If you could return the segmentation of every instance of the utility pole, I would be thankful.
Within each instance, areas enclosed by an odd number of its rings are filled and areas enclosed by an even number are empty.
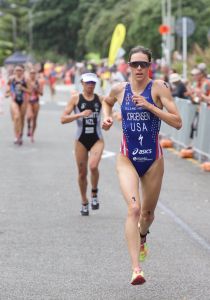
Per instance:
[[[162,34],[162,58],[165,62],[166,60],[166,38],[165,34]],[[165,24],[166,16],[166,0],[162,0],[161,3],[162,19],[162,24]]]
[[[181,19],[182,17],[182,0],[179,0],[178,3],[178,19]],[[181,40],[180,36],[177,36],[177,48],[178,52],[181,52]]]
[[[183,34],[182,39],[183,43],[182,41],[183,49],[183,79],[187,80],[187,18],[185,17],[183,17],[182,22],[182,28]]]
[[[14,51],[16,50],[17,42],[16,44],[17,38],[17,21],[15,16],[13,14],[12,16],[12,23],[13,33],[13,37]]]
[[[33,18],[31,9],[28,10],[29,27],[29,48],[31,52],[33,49],[33,21],[32,17]]]
[[[162,54],[165,63],[170,67],[171,63],[171,28],[172,24],[171,19],[171,0],[162,0],[161,4],[162,16],[162,24],[164,24],[168,26],[169,30],[167,33],[162,35]]]
[[[167,0],[167,24],[170,30],[169,31],[167,35],[167,42],[166,40],[167,46],[167,51],[168,49],[167,54],[168,54],[167,57],[167,64],[170,68],[171,64],[171,24],[172,26],[171,17],[171,0]]]

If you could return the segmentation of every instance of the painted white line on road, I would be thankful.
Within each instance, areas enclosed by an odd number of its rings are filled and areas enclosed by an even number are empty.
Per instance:
[[[72,92],[70,91],[75,90],[75,85],[56,85],[55,88],[56,92],[57,91]]]
[[[66,106],[68,102],[62,101],[60,101],[56,103],[58,106]]]
[[[110,151],[104,150],[102,155],[102,159],[104,159],[115,156],[117,154],[115,153]],[[75,151],[73,150],[72,152],[74,156],[75,152]]]
[[[176,215],[171,209],[167,208],[164,204],[159,201],[158,203],[158,207],[161,209],[173,219],[175,223],[177,223],[192,239],[198,243],[204,248],[209,251],[210,251],[210,244],[205,240],[198,234],[189,226]]]
[[[38,151],[38,148],[32,147],[34,146],[30,147],[31,146],[27,147],[29,146],[26,147],[28,148],[24,147],[24,143],[23,141],[23,145],[19,146],[20,145],[15,145],[12,147],[11,145],[8,149],[11,151],[16,151],[14,152],[20,151],[18,152],[25,155],[26,154],[30,154]]]
[[[115,156],[117,154],[115,153],[110,151],[104,150],[102,155],[102,159],[103,159]]]
[[[68,102],[69,101],[60,101],[52,103],[56,105],[59,106],[66,106]],[[48,104],[46,103],[51,103],[53,102],[49,102],[41,101],[39,102],[41,106]]]

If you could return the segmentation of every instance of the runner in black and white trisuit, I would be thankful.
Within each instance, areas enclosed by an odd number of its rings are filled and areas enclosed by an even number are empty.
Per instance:
[[[80,94],[74,94],[71,98],[61,117],[61,124],[69,123],[77,119],[77,129],[75,145],[75,153],[79,176],[78,179],[82,200],[81,215],[89,215],[89,210],[87,192],[87,170],[88,162],[91,175],[91,183],[92,187],[91,198],[91,205],[92,209],[99,209],[98,190],[99,172],[98,167],[104,147],[104,143],[100,127],[101,109],[102,97],[101,97],[94,93],[95,85],[98,79],[95,73],[86,73],[81,76],[81,81],[83,88],[83,92]],[[72,114],[73,110],[75,114]]]

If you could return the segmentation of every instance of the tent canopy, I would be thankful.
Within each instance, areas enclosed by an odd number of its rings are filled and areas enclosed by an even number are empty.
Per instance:
[[[4,61],[4,64],[24,64],[28,62],[32,62],[33,63],[35,62],[33,57],[27,54],[23,54],[20,52],[14,52],[11,56],[7,57]]]

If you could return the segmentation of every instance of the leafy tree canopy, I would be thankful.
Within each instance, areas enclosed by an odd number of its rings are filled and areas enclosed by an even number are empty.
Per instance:
[[[10,42],[7,50],[13,51],[15,47],[21,50],[29,51],[32,43],[34,53],[45,59],[49,56],[59,59],[61,57],[66,58],[83,59],[87,53],[99,53],[101,57],[107,57],[112,33],[115,27],[119,23],[123,23],[126,27],[127,33],[123,48],[128,52],[131,47],[140,44],[144,45],[152,49],[154,57],[160,57],[162,49],[161,46],[161,36],[157,30],[162,22],[161,11],[161,0],[129,0],[44,0],[0,0],[0,40],[0,45]],[[193,19],[196,25],[196,29],[194,33],[188,40],[189,49],[191,51],[195,42],[203,49],[208,48],[208,43],[207,34],[210,28],[210,0],[199,0],[195,1],[187,0],[172,1],[172,14],[176,19],[182,16],[187,16]],[[175,35],[176,46],[180,43],[180,39]]]

